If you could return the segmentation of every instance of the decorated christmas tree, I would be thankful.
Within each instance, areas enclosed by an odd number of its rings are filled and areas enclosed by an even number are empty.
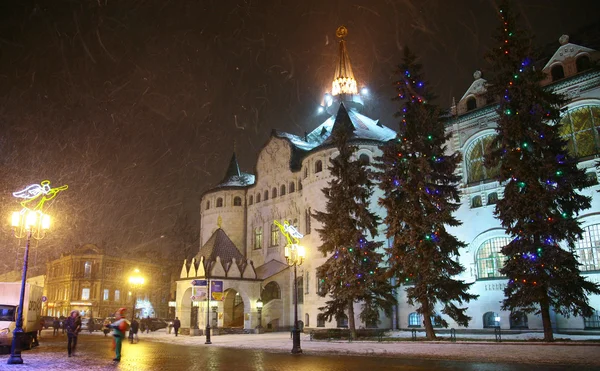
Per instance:
[[[449,316],[462,326],[467,326],[470,319],[465,313],[466,309],[458,306],[478,297],[468,293],[470,285],[456,278],[465,268],[458,263],[459,249],[465,245],[447,232],[446,227],[461,225],[452,214],[459,206],[458,176],[454,173],[461,160],[460,153],[448,153],[446,146],[449,136],[445,134],[439,108],[430,102],[432,98],[421,75],[421,65],[417,63],[415,55],[406,48],[403,60],[399,66],[396,99],[402,102],[402,108],[398,115],[401,119],[399,133],[396,138],[381,147],[383,153],[379,160],[377,177],[384,195],[378,202],[387,212],[384,222],[387,226],[386,234],[393,242],[387,250],[390,273],[396,277],[405,285],[408,303],[417,307],[416,312],[422,315],[428,339],[435,339],[434,325],[449,326],[442,314]]]
[[[563,97],[552,90],[540,86],[545,74],[533,65],[531,37],[518,28],[517,18],[506,1],[498,9],[501,22],[496,35],[497,45],[487,55],[493,73],[488,90],[491,97],[499,99],[497,135],[486,157],[486,167],[500,167],[498,180],[504,185],[504,196],[496,205],[495,213],[512,241],[500,251],[507,258],[500,272],[508,278],[502,310],[541,313],[543,324],[545,341],[553,341],[550,313],[551,309],[565,316],[574,315],[591,316],[593,309],[589,306],[587,294],[600,292],[597,284],[587,281],[581,275],[577,258],[573,251],[575,242],[581,238],[582,232],[577,219],[578,213],[590,207],[590,198],[577,192],[588,185],[584,171],[577,168],[577,160],[568,153],[566,140],[560,137],[560,108],[566,102]]]
[[[312,217],[322,223],[322,229],[317,229],[323,243],[318,249],[328,258],[324,264],[317,269],[317,278],[319,282],[319,295],[329,298],[324,307],[320,308],[322,318],[326,320],[339,319],[347,315],[352,338],[356,338],[354,303],[362,303],[360,318],[367,325],[376,324],[379,319],[379,313],[382,309],[389,315],[395,302],[392,285],[381,271],[383,256],[380,243],[371,240],[377,233],[378,217],[368,209],[373,191],[369,168],[355,157],[357,148],[349,143],[354,129],[346,109],[341,105],[329,139],[340,153],[331,160],[330,170],[332,178],[323,192],[326,199],[326,211],[316,211]]]

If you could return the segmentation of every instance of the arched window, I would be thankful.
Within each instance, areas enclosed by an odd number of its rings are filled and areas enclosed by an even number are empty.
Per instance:
[[[408,327],[421,327],[422,320],[421,319],[421,315],[416,312],[413,312],[409,314],[408,319]]]
[[[584,329],[600,329],[600,311],[595,310],[593,316],[589,317],[584,317]]]
[[[348,318],[346,314],[340,314],[342,315],[336,316],[337,326],[339,328],[347,328],[348,326]]]
[[[482,206],[482,201],[481,196],[477,195],[477,196],[472,197],[471,202],[471,208],[477,208]]]
[[[271,227],[271,235],[270,246],[273,247],[278,246],[279,244],[279,238],[280,232],[278,227],[274,224],[272,224]]]
[[[579,57],[578,57],[576,61],[576,65],[577,71],[578,73],[587,70],[591,67],[590,59],[588,55],[583,55]]]
[[[561,120],[560,134],[564,139],[568,140],[568,151],[573,157],[580,158],[590,156],[600,153],[600,139],[599,135],[600,125],[600,106],[594,105],[578,107],[568,111]]]
[[[364,166],[366,166],[370,164],[370,157],[366,154],[361,154],[359,157],[359,163]]]
[[[303,304],[303,297],[304,299],[303,288],[304,284],[303,283],[303,276],[297,277],[297,281],[296,279],[297,285],[297,292],[298,304]]]
[[[478,279],[487,278],[496,278],[503,277],[498,270],[503,267],[505,257],[500,250],[510,242],[509,238],[505,237],[495,237],[487,240],[481,244],[476,253],[476,260]]]
[[[206,204],[205,209],[208,210],[210,209],[210,201],[206,201]]]
[[[270,198],[276,198],[278,194],[277,193],[277,189],[278,188],[274,187],[272,189],[272,197]]]
[[[262,227],[256,227],[254,230],[254,245],[253,247],[255,250],[262,249],[262,239],[263,241]]]
[[[593,271],[600,270],[600,224],[595,224],[583,228],[583,233],[582,238],[575,243],[575,252],[577,256],[581,271]]]
[[[242,202],[241,204],[241,198],[236,196],[235,198],[234,196],[233,205],[236,206],[241,206]]]
[[[88,261],[87,260],[84,264],[84,278],[89,278],[91,277],[92,263]]]
[[[321,312],[317,316],[317,327],[325,327],[325,319]]]
[[[304,174],[303,176],[305,180],[308,176],[308,167],[307,165],[304,169]]]
[[[310,326],[309,321],[309,314],[307,313],[305,313],[305,321],[304,325],[306,326]]]
[[[466,152],[466,159],[467,181],[469,183],[495,178],[499,173],[499,164],[496,168],[489,169],[484,166],[484,154],[491,149],[492,144],[494,137],[493,135],[488,135],[475,140],[471,145]]]
[[[281,293],[280,286],[275,281],[271,281],[264,287],[261,295],[261,299],[263,300],[264,305],[265,305],[272,300],[281,298]]]
[[[527,316],[524,312],[520,311],[512,312],[509,319],[510,323],[510,329],[528,329],[528,320]]]
[[[289,184],[289,193],[294,193],[295,191],[295,185],[294,181],[291,181]]]
[[[467,111],[469,111],[473,110],[477,108],[477,103],[475,98],[473,97],[471,97],[466,100],[466,105]]]
[[[552,81],[556,81],[561,79],[564,78],[564,70],[562,66],[563,65],[557,64],[551,68],[551,71]]]
[[[253,205],[253,197],[254,196],[250,195],[248,200],[248,204],[251,205]]]
[[[267,201],[269,198],[269,192],[270,191],[266,190],[264,192],[264,201]]]
[[[285,184],[282,184],[280,187],[280,196],[284,196],[286,193],[286,188]]]
[[[489,194],[488,195],[487,200],[487,204],[490,205],[496,204],[498,201],[498,196],[497,192],[493,192]]]
[[[256,195],[256,203],[262,202],[261,201],[261,195],[262,194],[258,193]]]
[[[483,327],[486,328],[496,328],[500,327],[500,318],[498,314],[494,312],[486,312],[483,316]]]
[[[216,207],[218,208],[223,207],[223,198],[219,198],[221,197],[217,198],[216,203]]]
[[[319,160],[315,162],[315,173],[318,173],[322,171],[322,162],[323,161]]]

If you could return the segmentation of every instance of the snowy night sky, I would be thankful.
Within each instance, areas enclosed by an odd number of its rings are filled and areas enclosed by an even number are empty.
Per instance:
[[[84,243],[94,243],[116,254],[168,253],[174,259],[184,258],[181,246],[188,245],[197,251],[200,194],[223,179],[235,142],[242,171],[253,172],[256,156],[274,128],[302,135],[327,118],[316,113],[323,94],[330,88],[337,52],[336,28],[344,24],[348,29],[347,46],[359,86],[367,86],[372,94],[365,113],[395,130],[393,87],[395,65],[400,61],[403,46],[408,45],[421,57],[429,80],[438,96],[438,103],[447,109],[454,96],[458,100],[473,80],[472,73],[479,68],[486,77],[483,54],[493,43],[490,38],[497,24],[495,2],[472,0],[271,1],[99,0],[11,0],[0,3],[0,213],[6,221],[0,231],[0,245],[5,256],[0,271],[15,268],[17,241],[10,236],[8,216],[19,207],[11,193],[29,184],[49,178],[54,186],[69,184],[47,211],[56,219],[52,235],[41,242],[37,256],[41,262]],[[528,0],[517,4],[540,47],[556,41],[562,33],[572,33],[598,19],[598,1]]]

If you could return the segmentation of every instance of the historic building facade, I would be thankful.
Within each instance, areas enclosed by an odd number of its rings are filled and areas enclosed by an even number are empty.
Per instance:
[[[103,250],[92,244],[87,244],[70,254],[48,263],[46,267],[46,281],[45,292],[47,297],[46,314],[50,316],[68,316],[71,310],[77,309],[86,317],[97,317],[101,318],[111,316],[120,307],[127,307],[129,318],[133,309],[134,298],[136,298],[136,317],[167,317],[170,294],[171,271],[160,265],[141,262],[138,260],[121,258],[105,254]],[[133,287],[128,283],[131,275],[139,275],[144,277],[144,284],[137,288]],[[137,268],[139,273],[133,272]]]
[[[260,325],[256,302],[260,298],[264,304],[260,316],[262,328],[289,327],[293,325],[293,269],[288,269],[284,255],[285,240],[273,222],[287,220],[305,235],[300,242],[307,250],[306,260],[298,269],[298,313],[305,327],[345,327],[348,319],[324,323],[317,315],[327,299],[319,297],[316,270],[326,259],[315,248],[321,244],[316,228],[321,227],[309,216],[312,211],[326,209],[322,191],[330,178],[328,162],[337,153],[328,140],[334,125],[351,125],[354,133],[353,142],[359,146],[356,156],[367,165],[380,153],[377,146],[395,137],[394,131],[361,114],[362,101],[345,46],[345,29],[340,28],[339,57],[330,93],[325,96],[323,107],[332,117],[304,136],[275,131],[258,155],[254,174],[241,172],[234,152],[223,182],[203,194],[201,201],[201,250],[191,262],[184,262],[177,285],[176,309],[184,327],[195,326],[203,328],[208,320],[213,326],[252,329]],[[503,259],[498,250],[509,240],[497,219],[493,217],[493,205],[502,195],[502,186],[491,179],[495,175],[483,167],[483,152],[495,130],[495,104],[485,99],[486,82],[477,71],[474,82],[463,96],[452,108],[446,123],[447,130],[452,134],[448,150],[462,152],[464,160],[458,171],[462,177],[462,205],[455,216],[464,223],[450,231],[468,245],[462,252],[460,261],[467,269],[460,278],[473,283],[472,291],[481,297],[468,305],[471,318],[470,328],[495,327],[541,329],[541,320],[538,316],[500,311],[506,279],[498,273]],[[544,67],[548,76],[545,85],[569,96],[571,100],[565,108],[565,137],[569,138],[572,151],[581,159],[580,166],[588,171],[590,177],[596,178],[595,162],[600,150],[600,72],[589,68],[590,62],[599,59],[597,51],[570,43],[563,36],[560,47]],[[584,272],[595,282],[600,278],[600,199],[597,185],[581,192],[594,198],[592,207],[579,216],[586,234],[576,248]],[[398,290],[398,303],[393,316],[383,318],[378,328],[421,327],[422,319],[407,302],[402,286]],[[193,300],[200,297],[192,282],[207,278],[218,282],[217,301],[210,304]],[[566,318],[556,315],[553,320],[558,329],[600,328],[597,318]],[[376,202],[380,194],[376,189],[372,202],[373,211],[382,213]],[[593,296],[589,299],[595,308],[600,308],[600,297]],[[383,224],[380,228],[379,240],[385,241]],[[366,325],[356,318],[357,327]],[[450,327],[458,327],[450,320]],[[357,303],[355,313],[360,313]]]

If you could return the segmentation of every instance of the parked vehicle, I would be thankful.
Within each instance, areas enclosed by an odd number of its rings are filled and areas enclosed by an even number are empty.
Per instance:
[[[16,327],[16,322],[20,297],[21,283],[17,282],[0,282],[0,347],[10,347],[12,342],[13,332]],[[21,344],[19,344],[21,349],[31,349],[34,337],[39,330],[40,326],[42,297],[43,291],[42,287],[26,283],[25,287],[23,313],[23,329],[24,333]]]
[[[149,327],[150,331],[156,331],[167,327],[168,326],[167,322],[161,319],[157,318],[151,318],[147,320],[147,326]]]
[[[44,329],[46,329],[50,327],[52,327],[53,321],[54,321],[54,317],[52,316],[42,316],[45,322],[44,325]]]

